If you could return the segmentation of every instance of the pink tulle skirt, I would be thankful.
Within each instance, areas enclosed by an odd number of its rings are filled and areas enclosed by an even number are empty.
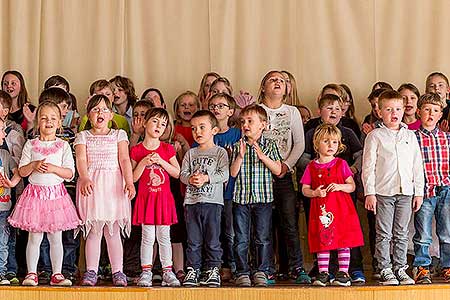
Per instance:
[[[42,186],[30,184],[26,187],[15,206],[13,211],[8,219],[9,223],[13,226],[29,232],[47,232],[51,233],[59,231],[63,231],[77,228],[81,223],[74,205],[63,183],[51,186]]]

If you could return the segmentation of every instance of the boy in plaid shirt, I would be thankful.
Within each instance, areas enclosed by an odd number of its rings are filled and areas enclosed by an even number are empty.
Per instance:
[[[413,264],[414,268],[413,272],[416,283],[428,284],[432,282],[429,270],[431,259],[429,248],[432,242],[432,219],[434,214],[436,221],[436,232],[439,239],[440,257],[440,264],[442,268],[442,276],[446,282],[450,282],[450,166],[450,134],[439,129],[437,125],[442,116],[444,104],[437,93],[423,94],[418,101],[418,110],[422,125],[415,133],[417,137],[421,151],[424,164],[425,180],[425,194],[422,206],[419,211],[415,214],[414,226],[416,231],[413,239],[415,255]]]
[[[279,175],[281,171],[281,156],[275,142],[261,136],[267,124],[267,113],[260,105],[249,105],[242,110],[240,115],[243,138],[234,145],[230,173],[232,177],[236,177],[233,204],[233,218],[235,234],[235,254],[237,279],[236,286],[251,286],[250,269],[247,261],[250,236],[250,225],[253,224],[255,232],[255,241],[257,252],[256,272],[253,276],[254,286],[267,286],[267,275],[271,266],[273,255],[271,235],[273,192],[272,181],[272,175]]]

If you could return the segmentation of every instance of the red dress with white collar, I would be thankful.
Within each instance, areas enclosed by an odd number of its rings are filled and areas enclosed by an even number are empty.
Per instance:
[[[334,250],[341,248],[351,248],[361,246],[364,244],[362,232],[358,216],[350,194],[340,191],[327,193],[325,197],[321,198],[317,197],[311,199],[311,204],[308,228],[308,234],[309,248],[311,253],[323,251]],[[336,158],[330,162],[323,164],[313,161],[309,164],[302,178],[301,183],[310,185],[313,190],[322,185],[325,189],[330,183],[344,184],[346,179],[352,174],[346,161],[339,158]]]

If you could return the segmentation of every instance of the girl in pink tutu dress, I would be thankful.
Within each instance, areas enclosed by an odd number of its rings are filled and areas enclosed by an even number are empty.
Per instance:
[[[177,218],[174,198],[170,189],[170,177],[179,178],[180,167],[176,158],[176,152],[172,145],[159,141],[170,121],[167,111],[162,108],[152,108],[146,114],[144,123],[145,129],[145,137],[143,142],[131,148],[130,156],[133,168],[133,181],[139,181],[138,191],[133,214],[133,225],[142,225],[141,258],[142,272],[138,282],[138,286],[152,286],[153,247],[156,236],[159,246],[160,259],[163,269],[162,286],[181,286],[172,269],[172,251],[170,235],[170,225],[177,223]]]
[[[337,250],[338,254],[339,270],[336,275],[332,285],[348,286],[352,284],[348,272],[350,257],[350,248],[363,246],[363,237],[359,219],[350,195],[355,189],[353,174],[345,160],[334,157],[338,153],[344,151],[345,147],[341,141],[341,132],[336,126],[329,124],[323,124],[315,130],[313,138],[314,149],[318,154],[318,159],[310,162],[305,171],[301,180],[303,194],[311,199],[311,205],[308,229],[308,239],[310,252],[317,254],[319,273],[312,285],[326,286],[329,282],[329,275],[328,271],[330,254],[330,250]]]
[[[102,236],[105,236],[113,274],[113,284],[117,286],[127,286],[127,280],[123,270],[123,250],[121,238],[121,232],[128,236],[131,228],[131,213],[130,201],[135,195],[131,165],[128,150],[128,139],[125,130],[108,129],[108,122],[113,119],[112,105],[109,99],[103,95],[95,95],[89,101],[87,107],[87,113],[89,120],[84,130],[78,134],[74,143],[76,154],[77,169],[79,174],[77,185],[77,206],[80,217],[83,222],[82,230],[86,239],[86,271],[83,276],[82,285],[88,285],[92,286],[96,284]]]
[[[52,274],[50,284],[68,286],[72,284],[70,280],[64,278],[61,272],[63,256],[62,231],[77,228],[81,223],[78,217],[77,212],[63,184],[64,180],[70,181],[74,175],[74,162],[70,146],[67,142],[56,137],[56,131],[62,127],[61,111],[55,103],[47,101],[40,104],[37,110],[36,121],[40,137],[27,141],[24,146],[19,165],[19,174],[23,177],[29,176],[29,183],[20,197],[8,221],[13,226],[29,232],[26,254],[28,273],[22,284],[34,286],[38,285],[38,278],[36,272],[40,251],[40,246],[44,233],[46,233],[50,244],[50,255],[52,266]]]

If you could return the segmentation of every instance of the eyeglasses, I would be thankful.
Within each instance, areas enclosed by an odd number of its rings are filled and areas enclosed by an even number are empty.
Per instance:
[[[277,77],[272,77],[267,80],[270,83],[277,83],[275,82],[285,83],[285,79]]]
[[[208,106],[209,110],[213,110],[217,108],[217,109],[221,110],[225,107],[229,107],[227,108],[231,107],[227,104],[219,103],[221,104],[212,104]]]
[[[106,107],[100,108],[96,107],[96,108],[91,109],[91,112],[96,113],[109,113],[110,111],[110,109]]]

